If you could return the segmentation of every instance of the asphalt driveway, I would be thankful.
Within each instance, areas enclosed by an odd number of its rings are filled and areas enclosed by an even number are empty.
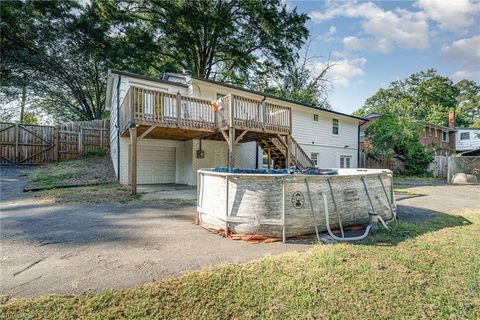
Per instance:
[[[295,249],[304,249],[304,244],[253,244],[225,239],[194,224],[195,206],[178,206],[114,205],[110,204],[96,205],[85,204],[63,205],[44,205],[36,201],[30,194],[21,193],[28,177],[15,167],[1,167],[1,256],[0,260],[1,276],[0,293],[16,296],[29,296],[54,293],[61,294],[79,293],[89,289],[96,290],[129,287],[162,278],[224,262],[242,262]]]
[[[291,250],[301,250],[309,247],[302,244],[254,244],[222,238],[194,224],[195,206],[166,206],[93,204],[45,205],[38,202],[30,195],[21,192],[27,178],[20,169],[12,167],[1,167],[1,225],[0,293],[16,296],[31,296],[45,294],[70,294],[93,290],[124,288],[224,262],[241,262],[255,259],[271,254],[276,254]],[[413,188],[429,195],[420,197],[404,196],[399,197],[399,219],[418,221],[432,217],[436,211],[446,212],[462,208],[480,208],[480,192],[478,186],[437,186]]]

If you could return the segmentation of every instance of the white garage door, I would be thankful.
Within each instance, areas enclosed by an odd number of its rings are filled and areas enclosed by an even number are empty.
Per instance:
[[[160,147],[138,146],[137,153],[137,176],[138,184],[150,184],[171,183],[175,183],[175,147]]]

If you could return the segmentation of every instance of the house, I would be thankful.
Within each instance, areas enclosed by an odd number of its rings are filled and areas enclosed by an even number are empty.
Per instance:
[[[421,124],[421,128],[419,131],[419,141],[425,148],[438,153],[443,153],[445,152],[450,153],[455,151],[455,129],[454,125],[455,121],[453,111],[449,115],[449,127],[442,126],[423,121],[417,121]],[[366,128],[372,123],[381,117],[381,114],[377,113],[371,113],[364,117],[369,121],[360,126],[360,150],[365,150],[366,146],[364,141]]]
[[[480,149],[480,128],[456,128],[456,151],[459,152],[469,151],[471,150]]]
[[[359,124],[365,119],[329,110],[321,109],[228,84],[195,77],[188,74],[164,74],[160,79],[116,70],[110,70],[108,78],[106,107],[111,113],[111,156],[118,179],[123,184],[131,184],[133,193],[137,184],[173,183],[195,185],[199,168],[223,166],[250,168],[259,168],[263,166],[282,167],[293,165],[304,166],[317,166],[326,168],[345,167],[357,168]],[[212,106],[212,101],[218,101],[218,106]]]

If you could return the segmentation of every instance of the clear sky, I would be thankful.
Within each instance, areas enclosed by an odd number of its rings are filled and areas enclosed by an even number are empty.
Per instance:
[[[363,105],[364,101],[381,87],[387,87],[390,82],[408,77],[412,73],[432,68],[455,81],[465,78],[480,82],[480,0],[429,0],[407,1],[310,1],[286,0],[290,9],[297,7],[298,11],[308,13],[310,19],[308,23],[312,41],[308,55],[324,57],[315,61],[320,66],[330,54],[330,60],[336,63],[329,73],[335,87],[330,98],[334,110],[350,113]]]

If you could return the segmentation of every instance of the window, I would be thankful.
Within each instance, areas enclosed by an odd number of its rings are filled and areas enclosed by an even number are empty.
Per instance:
[[[319,122],[317,121],[319,121],[319,117],[318,114],[314,114],[313,117],[313,121]]]
[[[427,134],[426,130],[428,129],[424,128],[422,134],[423,139],[426,139],[427,135]]]
[[[351,156],[340,156],[340,168],[350,168],[351,160]]]
[[[311,153],[311,159],[316,167],[318,164],[318,153]]]
[[[470,133],[468,132],[462,132],[460,135],[460,140],[469,140],[470,138]]]
[[[332,119],[332,132],[334,135],[338,135],[339,133],[339,123],[338,119]]]
[[[442,138],[443,142],[449,142],[449,139],[448,132],[444,131],[442,131]]]

